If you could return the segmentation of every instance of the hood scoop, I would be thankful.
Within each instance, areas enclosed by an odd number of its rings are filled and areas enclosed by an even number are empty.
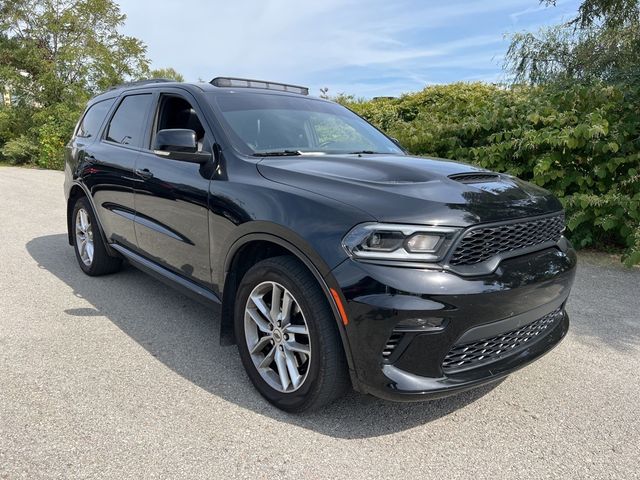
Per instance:
[[[496,173],[472,172],[470,173],[462,173],[450,175],[447,177],[450,179],[465,184],[488,183],[496,182],[500,181],[500,175]]]

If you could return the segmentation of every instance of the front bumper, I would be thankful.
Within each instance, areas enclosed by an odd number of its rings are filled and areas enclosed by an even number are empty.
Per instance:
[[[569,320],[564,307],[575,276],[576,254],[567,241],[564,248],[553,248],[506,260],[489,276],[463,277],[447,271],[383,266],[347,260],[334,269],[332,273],[345,298],[349,324],[345,327],[352,363],[352,376],[358,390],[391,400],[408,401],[442,397],[495,381],[542,356],[560,342],[568,330]],[[454,346],[498,336],[530,324],[552,312],[558,312],[557,320],[545,330],[511,352],[498,355],[489,362],[481,362],[476,366],[455,370],[443,368],[444,359]],[[436,319],[444,324],[442,330],[427,332],[401,332],[399,341],[397,326],[400,321],[416,318]],[[390,349],[388,343],[394,333],[396,340]]]

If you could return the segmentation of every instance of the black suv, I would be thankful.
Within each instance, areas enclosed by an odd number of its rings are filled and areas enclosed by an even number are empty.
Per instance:
[[[570,324],[564,307],[575,275],[576,253],[565,238],[562,205],[546,191],[514,177],[447,160],[411,157],[393,140],[344,107],[329,101],[309,97],[305,87],[233,78],[217,78],[209,83],[187,84],[155,79],[116,87],[91,100],[67,148],[65,172],[69,243],[74,246],[80,267],[88,276],[116,272],[125,260],[203,302],[221,305],[220,339],[225,343],[237,343],[246,372],[258,391],[278,408],[297,412],[329,403],[352,385],[356,390],[392,400],[419,400],[443,396],[497,380],[546,353],[564,337]]]

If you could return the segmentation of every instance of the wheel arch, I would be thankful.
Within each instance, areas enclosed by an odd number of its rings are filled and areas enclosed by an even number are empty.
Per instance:
[[[68,241],[69,245],[74,246],[73,223],[72,225],[73,219],[72,218],[75,205],[77,201],[80,197],[87,197],[86,193],[82,187],[77,184],[73,184],[69,192],[67,203],[67,225]]]
[[[350,370],[354,368],[348,339],[339,309],[333,297],[330,289],[336,287],[331,280],[329,266],[307,245],[299,246],[291,240],[273,233],[256,233],[246,234],[234,241],[229,249],[224,263],[223,278],[221,285],[222,301],[220,336],[220,342],[226,345],[235,343],[235,335],[233,318],[237,289],[244,273],[258,261],[280,255],[292,255],[308,269],[317,281],[331,309],[339,331],[341,340]]]
[[[95,207],[92,197],[86,186],[78,182],[74,182],[70,188],[67,200],[67,223],[68,243],[72,246],[74,245],[73,224],[73,210],[78,199],[82,197],[86,198],[92,208],[98,227],[99,232],[104,242],[107,251],[110,256],[119,257],[119,256],[110,246],[107,240],[96,208]]]

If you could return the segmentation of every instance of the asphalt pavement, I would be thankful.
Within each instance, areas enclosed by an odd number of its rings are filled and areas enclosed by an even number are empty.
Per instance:
[[[640,478],[640,269],[626,269],[606,255],[581,255],[577,279],[568,307],[572,323],[568,336],[554,351],[495,386],[428,403],[396,404],[353,393],[329,407],[311,414],[291,415],[275,410],[256,393],[243,370],[235,347],[220,347],[218,339],[219,312],[206,308],[129,266],[116,275],[90,279],[81,272],[66,236],[62,172],[0,167],[0,478],[237,478],[424,479],[579,478],[625,479]]]

